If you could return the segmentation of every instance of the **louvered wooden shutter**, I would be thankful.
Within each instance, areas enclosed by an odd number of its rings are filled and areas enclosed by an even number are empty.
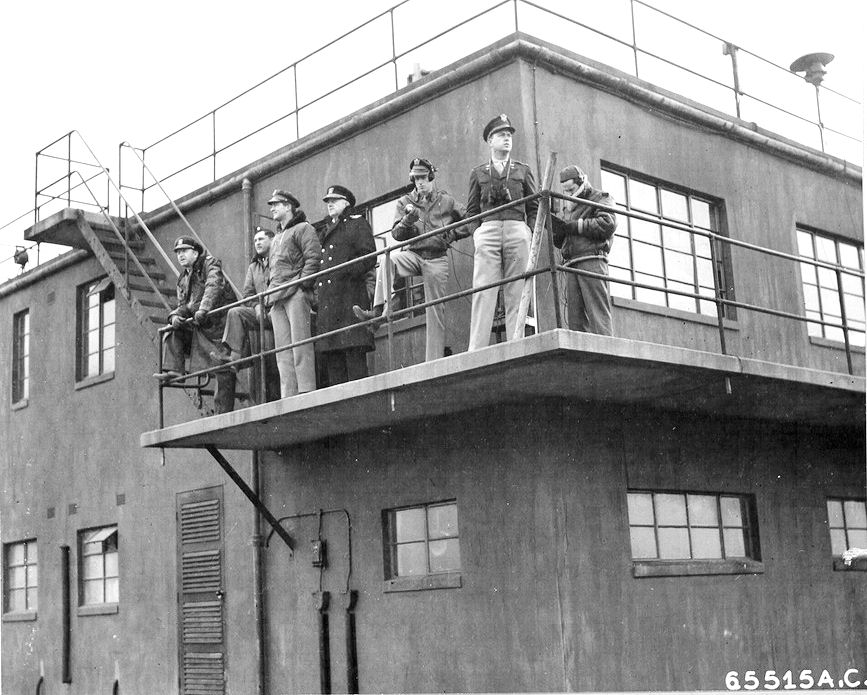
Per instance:
[[[180,690],[183,695],[221,695],[225,693],[225,634],[223,582],[223,561],[222,486],[178,494],[177,501],[178,583],[179,612]]]

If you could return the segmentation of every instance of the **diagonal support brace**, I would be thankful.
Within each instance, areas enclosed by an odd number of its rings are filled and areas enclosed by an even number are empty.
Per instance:
[[[294,549],[294,542],[292,538],[270,511],[264,504],[260,498],[246,483],[216,447],[210,446],[206,446],[207,450],[232,480],[253,504],[289,548],[291,557]]]

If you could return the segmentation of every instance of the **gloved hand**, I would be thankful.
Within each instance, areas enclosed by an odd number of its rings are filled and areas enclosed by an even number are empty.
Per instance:
[[[183,324],[184,320],[178,315],[174,315],[170,317],[170,324],[172,328],[176,329],[180,328]]]
[[[407,204],[404,209],[404,215],[401,221],[401,224],[406,227],[411,227],[419,218],[419,211],[413,204]]]
[[[194,317],[194,323],[201,325],[206,319],[208,312],[204,310],[200,309],[195,312]]]

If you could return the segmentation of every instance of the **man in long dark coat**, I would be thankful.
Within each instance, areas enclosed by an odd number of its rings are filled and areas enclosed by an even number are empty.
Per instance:
[[[321,269],[326,270],[374,252],[375,244],[371,228],[361,215],[350,214],[356,200],[351,191],[343,186],[335,185],[330,187],[323,199],[326,204],[328,215],[320,235],[323,251]],[[318,336],[357,323],[352,306],[370,307],[365,275],[376,265],[376,257],[352,264],[332,274],[319,277],[317,282],[318,306],[316,321]],[[316,351],[321,359],[327,386],[365,377],[368,373],[366,354],[374,348],[373,336],[364,326],[315,341]]]

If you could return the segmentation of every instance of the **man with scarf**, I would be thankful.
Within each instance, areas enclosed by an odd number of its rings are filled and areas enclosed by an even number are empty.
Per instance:
[[[570,267],[608,276],[608,256],[616,226],[616,217],[612,212],[576,201],[562,201],[561,214],[552,216],[554,245],[561,249],[564,264]],[[600,278],[566,272],[566,295],[568,318],[568,327],[572,330],[608,335],[613,335],[611,305],[608,280]],[[574,198],[595,202],[611,207],[615,207],[615,201],[609,194],[594,189],[583,171],[575,165],[569,165],[559,173],[564,194]]]
[[[310,275],[321,269],[322,248],[313,226],[309,224],[297,198],[288,191],[278,189],[274,191],[268,202],[272,216],[278,227],[269,256],[269,289]],[[276,348],[311,338],[310,311],[313,304],[313,280],[289,287],[267,296],[265,300],[273,328]],[[316,389],[315,349],[312,342],[276,353],[280,378],[281,399]]]
[[[529,225],[534,225],[539,201],[534,199],[516,206],[505,209],[473,224],[474,258],[473,287],[478,287],[526,272],[529,255],[532,232]],[[534,177],[528,165],[511,159],[512,137],[515,130],[506,114],[501,114],[486,125],[481,135],[491,151],[489,161],[471,170],[466,216],[470,217],[536,193]],[[469,343],[468,350],[478,349],[489,345],[498,291],[497,287],[473,293]],[[506,313],[506,339],[511,340],[514,335],[524,282],[519,279],[502,286]]]
[[[177,281],[177,307],[169,314],[169,325],[172,330],[168,332],[164,345],[163,371],[153,375],[161,381],[181,377],[185,372],[186,356],[190,356],[190,371],[195,372],[215,365],[209,354],[215,350],[222,337],[225,324],[226,312],[209,313],[236,300],[234,292],[223,274],[221,262],[205,252],[199,241],[191,236],[181,236],[175,241],[174,248],[179,263],[183,269]],[[234,399],[234,379],[228,380],[225,374],[218,372],[214,398],[217,411],[222,412],[222,405]]]
[[[436,168],[428,159],[416,158],[411,161],[409,177],[414,189],[397,200],[392,237],[398,241],[404,241],[464,219],[466,209],[456,202],[454,198],[434,183]],[[390,254],[393,272],[402,277],[422,275],[425,301],[431,301],[445,297],[449,273],[448,248],[453,241],[468,235],[464,228],[458,228],[420,240]],[[443,357],[445,346],[445,309],[442,303],[426,308],[426,345],[425,360],[429,361]],[[372,310],[366,310],[358,305],[353,306],[353,311],[359,320],[368,320],[387,315],[392,306],[387,296],[385,265],[384,259],[378,267]]]

